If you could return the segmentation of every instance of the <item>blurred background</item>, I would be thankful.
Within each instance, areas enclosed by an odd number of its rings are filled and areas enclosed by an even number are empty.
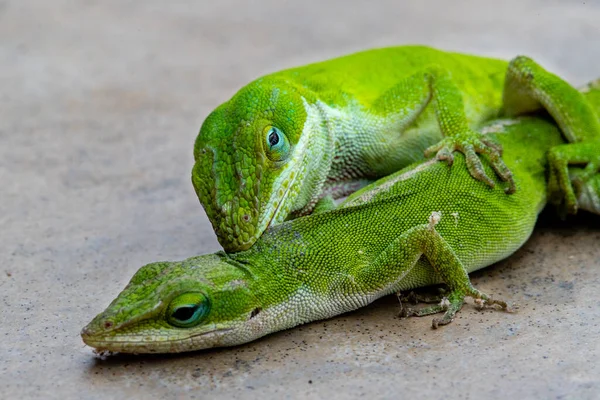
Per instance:
[[[480,1],[361,1],[269,0],[256,1],[0,0],[0,351],[0,398],[247,397],[316,397],[370,393],[376,397],[507,397],[511,395],[551,398],[565,396],[592,398],[600,392],[598,335],[597,312],[586,307],[588,299],[597,298],[598,278],[590,272],[600,234],[597,229],[538,234],[531,240],[535,243],[507,262],[476,277],[479,287],[493,293],[507,293],[538,312],[522,311],[521,322],[500,313],[480,314],[468,308],[448,330],[429,331],[429,320],[398,320],[395,299],[386,300],[357,313],[278,334],[245,347],[173,357],[124,357],[100,362],[81,342],[78,331],[116,295],[140,265],[161,259],[179,259],[220,249],[190,184],[193,142],[205,115],[249,81],[269,72],[374,47],[405,44],[426,44],[444,49],[505,58],[525,53],[576,85],[600,76],[600,1],[534,0]],[[581,285],[557,289],[552,282],[573,282]],[[564,270],[565,265],[580,265],[579,275]],[[539,261],[548,248],[550,260]]]

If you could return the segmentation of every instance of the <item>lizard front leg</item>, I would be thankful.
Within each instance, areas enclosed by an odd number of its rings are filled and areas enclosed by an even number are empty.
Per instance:
[[[433,320],[432,324],[433,328],[450,323],[463,304],[465,297],[473,297],[481,306],[492,305],[497,305],[505,310],[509,309],[506,302],[492,299],[472,286],[466,269],[452,248],[439,234],[434,228],[441,218],[440,213],[434,212],[429,219],[429,223],[412,228],[396,239],[369,265],[361,268],[353,273],[353,283],[366,293],[381,290],[395,283],[401,283],[422,256],[426,258],[440,280],[449,287],[449,293],[439,305],[433,306],[420,311],[410,313],[410,315],[422,316],[440,312],[445,312],[441,318]]]
[[[545,109],[556,121],[569,144],[556,146],[549,151],[548,158],[550,175],[548,188],[551,202],[564,212],[573,214],[577,212],[577,200],[569,174],[568,168],[570,164],[585,165],[584,172],[578,177],[584,184],[600,170],[600,121],[597,113],[585,96],[585,92],[600,86],[600,81],[593,82],[580,92],[557,76],[547,71],[532,60],[524,56],[519,56],[511,61],[507,70],[503,95],[503,108],[506,115],[513,116]]]
[[[391,116],[399,121],[401,129],[407,129],[426,108],[430,104],[434,107],[437,122],[444,137],[441,141],[425,150],[425,156],[429,157],[435,154],[437,159],[446,161],[451,165],[453,161],[453,152],[458,151],[464,154],[466,158],[468,171],[473,177],[493,187],[495,183],[486,173],[478,155],[486,155],[489,159],[494,170],[501,179],[509,182],[508,194],[515,190],[512,174],[502,160],[500,146],[492,142],[481,134],[470,127],[466,115],[461,92],[447,71],[437,66],[430,66],[404,79],[387,91],[373,103],[373,112]]]

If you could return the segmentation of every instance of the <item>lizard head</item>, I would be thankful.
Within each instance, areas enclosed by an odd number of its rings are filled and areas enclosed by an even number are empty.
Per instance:
[[[194,152],[195,164],[192,171],[192,181],[198,197],[206,212],[221,245],[230,253],[248,249],[268,227],[284,221],[291,212],[303,207],[310,196],[304,194],[313,185],[310,167],[324,157],[317,153],[326,151],[321,139],[311,137],[315,130],[322,129],[322,124],[309,115],[305,90],[280,79],[262,78],[244,87],[231,99],[214,110],[203,123],[195,143]]]
[[[247,270],[231,261],[223,252],[217,254],[194,257],[180,262],[159,262],[146,265],[137,272],[126,287],[104,312],[95,317],[81,332],[83,342],[101,352],[105,351],[131,353],[177,352],[239,344],[252,340],[266,333],[252,326],[258,318],[254,318],[262,308],[252,290],[253,278]]]

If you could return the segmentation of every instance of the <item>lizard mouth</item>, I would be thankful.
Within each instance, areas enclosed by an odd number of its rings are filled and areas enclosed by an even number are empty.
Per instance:
[[[189,343],[195,339],[205,337],[208,347],[213,347],[222,335],[233,330],[233,328],[220,328],[183,337],[175,338],[150,336],[146,335],[135,335],[118,337],[110,336],[100,336],[90,335],[82,333],[81,336],[85,344],[93,348],[95,352],[100,353],[106,352],[135,353],[141,353],[176,352],[185,351],[184,346],[189,346]]]

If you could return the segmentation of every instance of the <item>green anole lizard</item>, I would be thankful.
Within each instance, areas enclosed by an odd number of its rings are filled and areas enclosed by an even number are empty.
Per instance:
[[[333,199],[348,195],[367,183],[396,171],[422,158],[423,152],[451,162],[455,151],[464,153],[467,160],[466,167],[472,176],[493,187],[495,174],[508,183],[507,191],[514,191],[510,171],[502,161],[499,147],[476,132],[483,122],[501,115],[509,117],[545,108],[556,121],[571,144],[554,150],[553,185],[561,187],[560,196],[552,199],[574,214],[576,205],[574,194],[567,178],[567,163],[572,162],[588,162],[587,176],[591,176],[600,166],[600,155],[588,144],[578,144],[584,136],[600,139],[600,125],[587,104],[576,90],[526,57],[518,57],[510,62],[447,52],[419,46],[407,46],[372,50],[271,74],[248,84],[208,116],[202,126],[194,147],[195,165],[192,172],[192,180],[197,194],[224,249],[229,252],[248,249],[267,228],[299,215],[334,208]],[[486,155],[494,171],[484,171],[478,154]]]
[[[158,262],[142,267],[115,300],[82,330],[83,341],[98,350],[134,353],[177,352],[241,344],[276,331],[359,308],[386,294],[442,282],[448,286],[449,293],[440,304],[415,313],[419,315],[444,312],[442,317],[434,320],[434,326],[449,323],[469,295],[482,305],[496,305],[506,309],[506,302],[492,299],[472,286],[467,274],[508,257],[526,241],[533,229],[539,212],[547,202],[547,179],[549,150],[566,142],[553,122],[543,118],[522,117],[492,122],[483,129],[504,147],[504,160],[514,175],[515,193],[508,196],[500,185],[492,187],[473,179],[467,170],[465,157],[457,153],[452,169],[445,163],[432,160],[410,166],[356,192],[336,209],[291,220],[269,228],[248,251],[229,253],[222,252],[194,257],[180,262]],[[570,167],[579,208],[600,214],[600,173],[581,180],[587,168]],[[585,96],[595,110],[600,110],[600,85],[599,81],[585,88]],[[493,176],[489,162],[483,159],[483,170]]]

